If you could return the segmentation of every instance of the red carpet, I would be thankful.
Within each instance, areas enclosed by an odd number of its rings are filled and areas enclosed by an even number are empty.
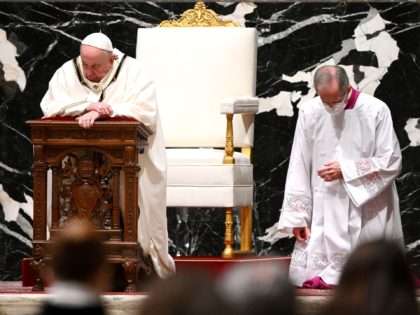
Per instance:
[[[277,263],[281,266],[288,267],[290,261],[290,257],[257,256],[251,257],[236,258],[230,259],[225,259],[217,257],[178,257],[174,258],[176,265],[177,271],[189,270],[194,269],[205,270],[211,273],[212,275],[217,276],[227,270],[227,269],[237,265],[243,264],[254,263],[260,263],[273,262]]]
[[[33,292],[31,291],[32,287],[26,286],[22,286],[22,282],[20,281],[0,281],[0,294],[7,293],[11,293],[15,294],[22,293],[40,293],[38,292]]]
[[[288,266],[290,262],[290,257],[259,256],[248,256],[246,257],[229,259],[225,259],[218,257],[174,257],[177,271],[181,272],[185,270],[204,270],[217,277],[217,276],[225,271],[229,268],[240,264],[257,263],[274,262],[279,264],[279,266]],[[23,292],[29,292],[34,283],[34,279],[30,265],[30,258],[22,259],[22,279],[21,286],[29,290]],[[5,290],[2,289],[0,283],[0,292],[5,292],[8,290],[6,285]],[[16,284],[13,284],[13,288],[15,288]],[[22,292],[18,290],[12,292]]]

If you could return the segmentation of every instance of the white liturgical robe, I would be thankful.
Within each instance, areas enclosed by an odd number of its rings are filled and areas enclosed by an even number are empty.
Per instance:
[[[164,277],[176,272],[174,262],[168,253],[168,242],[166,208],[166,173],[167,167],[165,146],[156,101],[154,84],[136,59],[125,57],[119,50],[113,49],[117,58],[108,74],[98,83],[88,81],[83,74],[80,57],[67,62],[57,70],[49,84],[49,88],[41,103],[42,111],[46,117],[59,116],[77,116],[82,114],[90,103],[101,101],[111,105],[113,112],[112,116],[125,116],[137,119],[152,129],[153,135],[149,137],[145,153],[139,155],[141,170],[139,178],[139,197],[140,217],[138,223],[139,232],[138,239],[145,253],[150,254],[156,271],[159,276]]]
[[[394,180],[401,171],[401,154],[399,144],[395,134],[389,109],[383,102],[371,96],[361,93],[352,109],[347,109],[336,115],[331,115],[325,110],[319,97],[314,98],[301,106],[296,128],[286,183],[283,205],[278,226],[279,231],[291,233],[293,227],[309,227],[311,231],[310,239],[303,241],[296,241],[290,268],[290,278],[295,285],[301,286],[303,282],[318,276],[328,284],[337,284],[343,266],[349,253],[360,243],[383,237],[394,239],[402,243],[403,239],[398,197]],[[338,160],[344,177],[340,180],[326,182],[317,175],[317,170],[327,162]]]

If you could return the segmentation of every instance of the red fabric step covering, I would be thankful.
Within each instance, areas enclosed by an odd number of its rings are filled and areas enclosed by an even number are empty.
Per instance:
[[[251,256],[247,257],[243,257],[230,259],[225,259],[217,257],[174,257],[177,271],[197,269],[207,271],[213,276],[217,276],[221,274],[229,268],[239,264],[255,263],[274,262],[278,263],[279,265],[288,267],[290,263],[290,257],[262,256]],[[30,264],[30,258],[24,258],[21,263],[22,267],[22,286],[33,286],[35,279]]]

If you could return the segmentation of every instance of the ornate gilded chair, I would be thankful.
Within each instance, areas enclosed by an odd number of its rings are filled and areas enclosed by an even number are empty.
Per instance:
[[[252,252],[251,230],[252,224],[253,180],[253,167],[251,163],[251,149],[253,145],[254,129],[254,117],[258,109],[258,101],[255,97],[257,44],[257,33],[256,29],[239,27],[233,22],[220,20],[214,11],[206,9],[204,3],[198,2],[194,8],[185,12],[178,21],[164,21],[156,28],[138,29],[137,57],[150,73],[156,84],[157,98],[167,147],[168,167],[167,200],[168,207],[197,207],[226,208],[225,248],[222,255],[225,259],[233,257],[232,208],[241,207],[241,252]],[[234,147],[242,150],[234,152]]]

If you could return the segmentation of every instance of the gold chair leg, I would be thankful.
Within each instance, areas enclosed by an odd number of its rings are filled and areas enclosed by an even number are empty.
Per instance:
[[[251,240],[252,232],[252,207],[242,207],[241,210],[241,239],[240,250],[244,252],[248,252],[252,251],[252,238]]]
[[[233,132],[233,114],[227,114],[226,116],[227,120],[226,137],[225,153],[223,161],[223,164],[235,164],[235,160],[233,156],[234,154]]]
[[[233,246],[232,248],[233,240],[233,227],[232,229],[233,223],[233,209],[231,208],[226,208],[225,229],[225,248],[222,254],[223,259],[224,258],[233,258]]]

